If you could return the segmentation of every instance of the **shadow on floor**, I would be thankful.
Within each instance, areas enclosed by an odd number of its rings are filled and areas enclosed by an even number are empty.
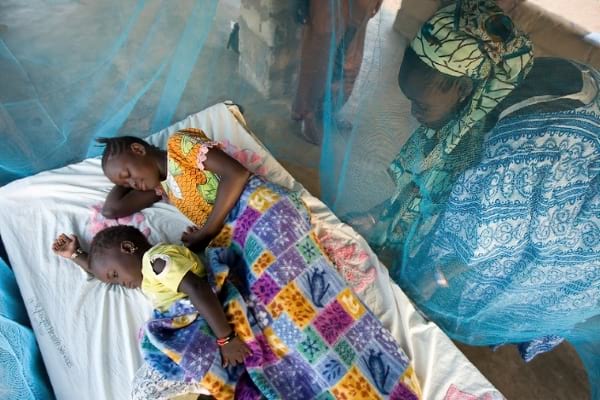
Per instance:
[[[493,352],[489,347],[476,347],[455,343],[459,348],[480,371],[510,400],[585,400],[590,398],[590,390],[586,373],[580,360],[573,347],[564,342],[551,352],[540,355],[527,364],[521,359],[515,346],[505,346]]]

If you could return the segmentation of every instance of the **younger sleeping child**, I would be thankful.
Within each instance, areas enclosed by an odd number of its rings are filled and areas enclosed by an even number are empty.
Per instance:
[[[82,250],[76,236],[61,234],[51,247],[56,254],[72,260],[99,280],[133,289],[139,287],[155,306],[154,316],[144,325],[141,346],[145,361],[166,380],[198,383],[218,399],[277,399],[284,398],[311,399],[315,398],[418,399],[420,389],[409,360],[391,335],[356,296],[328,263],[318,262],[300,273],[282,290],[269,289],[267,302],[264,288],[250,283],[248,279],[255,274],[261,279],[261,273],[248,274],[244,263],[231,257],[231,253],[206,251],[209,255],[206,268],[197,255],[184,246],[162,243],[152,246],[141,232],[134,227],[121,225],[104,229],[95,236],[90,246],[89,254]]]
[[[61,234],[52,245],[53,251],[58,255],[72,260],[93,276],[103,282],[120,285],[130,289],[139,288],[151,301],[155,309],[165,311],[177,300],[187,298],[207,322],[215,336],[223,359],[223,366],[240,364],[251,351],[235,333],[229,324],[220,302],[208,283],[204,266],[200,259],[186,247],[173,244],[160,244],[151,246],[145,236],[135,227],[122,225],[106,228],[99,232],[92,241],[89,254],[83,251],[76,236]]]

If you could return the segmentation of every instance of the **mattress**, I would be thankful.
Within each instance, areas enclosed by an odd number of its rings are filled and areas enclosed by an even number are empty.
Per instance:
[[[91,279],[78,267],[66,260],[56,256],[49,250],[53,239],[62,232],[77,234],[86,248],[95,232],[116,222],[102,218],[99,212],[102,203],[112,185],[102,174],[99,159],[95,158],[13,182],[0,189],[0,232],[31,320],[52,385],[58,399],[129,399],[131,382],[142,361],[137,344],[138,329],[149,316],[151,308],[141,292],[107,284]],[[254,172],[288,188],[302,191],[304,200],[311,210],[314,224],[322,243],[341,274],[398,340],[412,360],[422,387],[424,399],[495,399],[503,397],[466,358],[437,326],[422,317],[399,287],[391,281],[387,271],[363,239],[348,226],[340,222],[325,205],[306,191],[277,161],[246,127],[243,118],[236,107],[218,103],[148,138],[153,144],[164,147],[170,134],[183,127],[201,128],[212,138],[222,143],[223,149]],[[178,243],[182,231],[190,222],[171,205],[162,202],[119,222],[133,224],[149,234],[151,242],[165,241]]]

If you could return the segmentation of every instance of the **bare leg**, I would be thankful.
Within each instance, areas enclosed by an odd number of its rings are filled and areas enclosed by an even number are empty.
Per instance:
[[[360,71],[364,53],[364,47],[368,20],[356,30],[352,40],[345,55],[343,70],[343,79],[342,83],[343,91],[343,103],[338,106],[338,111],[349,98],[352,92],[355,83]]]
[[[303,137],[310,142],[318,145],[322,141],[323,115],[323,107],[332,107],[328,110],[335,114],[348,100],[359,72],[363,57],[367,23],[378,11],[381,0],[311,0],[309,13],[310,17],[304,32],[298,90],[292,109],[292,118],[303,122]],[[328,69],[333,67],[333,74],[331,88],[327,88]],[[331,103],[324,105],[326,90],[331,89]],[[335,63],[330,66],[330,59]]]
[[[344,25],[342,17],[345,9],[347,15],[347,0],[311,0],[309,13],[310,17],[303,34],[302,55],[299,77],[299,82],[295,100],[292,110],[292,119],[304,121],[304,138],[310,142],[317,144],[322,140],[321,126],[322,122],[318,116],[318,110],[322,101],[327,83],[327,75],[332,51],[336,50],[341,40]]]
[[[332,85],[332,114],[337,114],[347,101],[352,93],[353,88],[360,71],[364,54],[364,48],[368,22],[376,13],[380,4],[377,0],[355,1],[351,10],[352,17],[351,22],[358,25],[349,26],[346,30],[346,34],[342,43],[336,59],[336,70],[341,70],[342,74],[334,75],[335,80]],[[336,122],[338,130],[347,131],[352,129],[352,125],[350,121],[341,120],[337,119]]]

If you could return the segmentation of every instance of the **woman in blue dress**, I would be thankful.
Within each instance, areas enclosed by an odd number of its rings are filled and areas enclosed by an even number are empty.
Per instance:
[[[591,383],[600,382],[600,186],[600,73],[592,68],[563,59],[533,58],[532,43],[492,1],[463,0],[439,10],[422,28],[405,53],[399,76],[399,86],[412,104],[412,112],[420,124],[388,169],[397,186],[394,196],[369,214],[351,221],[383,255],[388,254],[391,275],[426,314],[454,338],[475,345],[517,344],[526,361],[566,339],[575,345],[588,370]]]

